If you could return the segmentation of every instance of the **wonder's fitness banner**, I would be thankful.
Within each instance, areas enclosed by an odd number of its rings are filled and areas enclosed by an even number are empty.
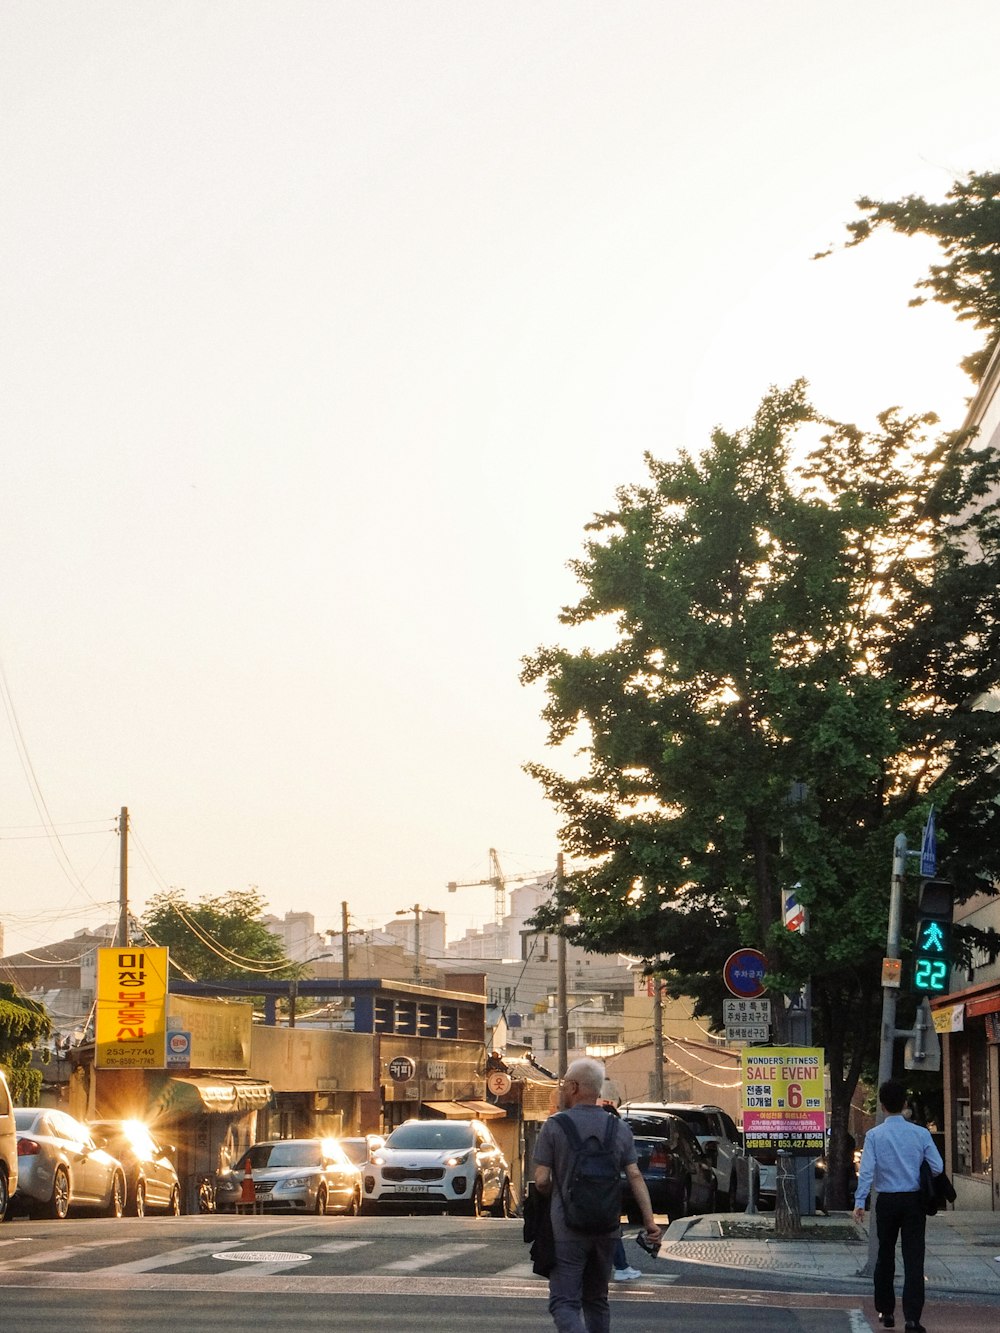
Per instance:
[[[166,1007],[168,951],[165,947],[130,946],[98,949],[95,1065],[100,1068],[164,1068],[166,1061]]]
[[[820,1048],[791,1048],[745,1047],[741,1053],[742,1077],[743,1126],[746,1149],[751,1152],[756,1149],[779,1150],[812,1156],[824,1153],[826,1122],[824,1083],[824,1051]]]

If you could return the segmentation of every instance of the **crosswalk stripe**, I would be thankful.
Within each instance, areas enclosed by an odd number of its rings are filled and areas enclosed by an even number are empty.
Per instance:
[[[447,1260],[459,1257],[473,1251],[487,1248],[487,1242],[461,1243],[440,1246],[435,1249],[414,1254],[404,1259],[385,1265],[380,1266],[383,1271],[413,1272]]]

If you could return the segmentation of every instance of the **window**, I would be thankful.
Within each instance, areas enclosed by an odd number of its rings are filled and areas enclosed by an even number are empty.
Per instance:
[[[991,1114],[988,1053],[990,1049],[986,1042],[985,1021],[981,1018],[968,1019],[965,1031],[951,1036],[956,1082],[955,1122],[954,1126],[956,1171],[970,1175],[989,1175],[992,1168]]]

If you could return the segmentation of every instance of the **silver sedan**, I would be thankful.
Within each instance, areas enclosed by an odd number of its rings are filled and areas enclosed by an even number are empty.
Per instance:
[[[120,1162],[110,1154],[97,1147],[86,1125],[61,1110],[46,1108],[15,1108],[15,1121],[19,1169],[17,1187],[11,1206],[13,1212],[23,1207],[34,1215],[63,1220],[71,1208],[95,1209],[114,1217],[122,1217],[126,1199],[125,1173]]]
[[[335,1209],[356,1216],[361,1204],[361,1175],[358,1167],[350,1161],[336,1140],[314,1138],[269,1141],[256,1144],[239,1158],[231,1171],[219,1175],[216,1184],[216,1206],[221,1211],[236,1210],[244,1201],[245,1181],[252,1181],[253,1204],[269,1211],[315,1212],[322,1215]]]

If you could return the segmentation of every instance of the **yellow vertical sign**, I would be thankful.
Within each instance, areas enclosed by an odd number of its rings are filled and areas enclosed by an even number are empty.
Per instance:
[[[95,1064],[99,1068],[165,1068],[166,1011],[168,949],[163,947],[130,946],[98,949]]]

